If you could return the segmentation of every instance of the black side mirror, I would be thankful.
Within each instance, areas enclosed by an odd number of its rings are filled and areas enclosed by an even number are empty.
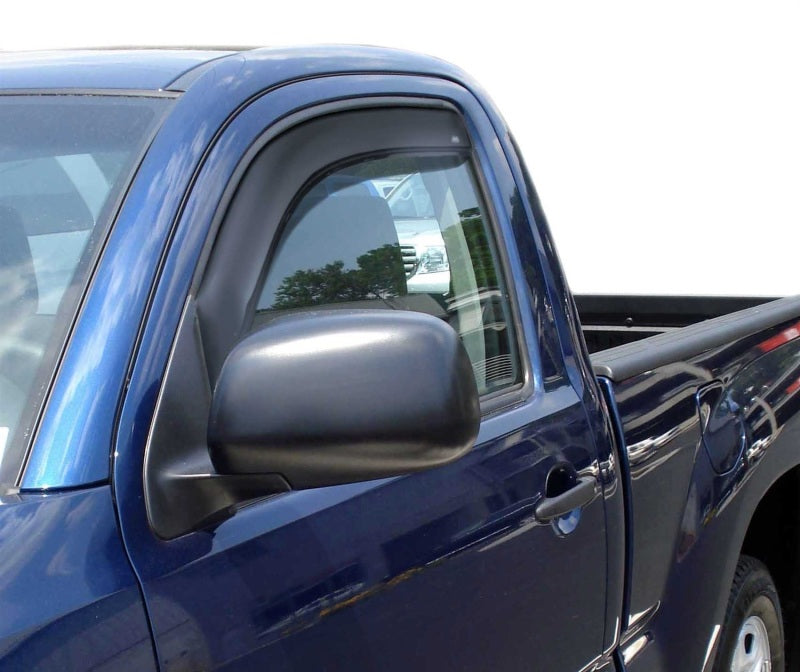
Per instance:
[[[463,455],[476,441],[480,420],[478,394],[471,363],[455,331],[439,319],[421,313],[383,310],[329,310],[282,317],[239,343],[226,360],[213,394],[208,429],[208,445],[212,462],[219,476],[279,474],[292,488],[300,489],[400,475],[445,464]]]

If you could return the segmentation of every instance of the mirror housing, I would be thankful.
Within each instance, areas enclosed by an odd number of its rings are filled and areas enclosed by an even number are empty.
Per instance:
[[[208,429],[208,443],[211,460],[218,475],[279,475],[295,490],[395,476],[442,465],[459,458],[474,444],[481,420],[478,393],[470,360],[456,332],[442,320],[419,312],[379,310],[324,310],[281,317],[241,341],[226,359],[213,394]]]

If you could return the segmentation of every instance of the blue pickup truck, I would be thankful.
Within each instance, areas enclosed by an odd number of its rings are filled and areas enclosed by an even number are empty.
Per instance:
[[[781,671],[800,664],[800,299],[570,295],[537,197],[504,121],[477,85],[453,66],[422,56],[374,48],[325,47],[298,49],[85,51],[0,56],[0,670],[539,670],[543,672]],[[675,273],[702,273],[674,259]],[[597,275],[615,260],[597,257]]]

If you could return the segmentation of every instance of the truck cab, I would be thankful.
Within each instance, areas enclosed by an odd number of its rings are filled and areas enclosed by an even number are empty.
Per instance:
[[[708,322],[588,357],[576,310],[535,193],[503,120],[477,85],[453,66],[425,57],[384,49],[330,47],[242,51],[128,51],[4,57],[0,166],[15,176],[0,187],[0,251],[0,277],[8,273],[0,374],[2,435],[0,541],[9,558],[0,586],[12,607],[0,633],[1,662],[9,669],[439,669],[640,670],[707,669],[750,639],[724,612],[753,517],[775,483],[789,483],[797,463],[788,439],[796,426],[793,391],[780,397],[781,417],[770,425],[749,386],[765,386],[762,401],[791,377],[797,340],[770,341],[800,318],[796,299],[753,307],[724,324]],[[706,600],[687,614],[688,595],[700,585]],[[775,343],[771,367],[762,366],[766,343]]]

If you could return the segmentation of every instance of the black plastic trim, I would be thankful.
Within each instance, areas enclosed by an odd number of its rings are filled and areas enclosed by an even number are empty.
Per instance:
[[[546,496],[539,501],[535,508],[535,517],[541,522],[547,522],[568,514],[573,510],[582,508],[590,503],[596,496],[598,489],[597,479],[592,476],[587,476],[577,479],[576,483],[564,492],[554,496]]]

